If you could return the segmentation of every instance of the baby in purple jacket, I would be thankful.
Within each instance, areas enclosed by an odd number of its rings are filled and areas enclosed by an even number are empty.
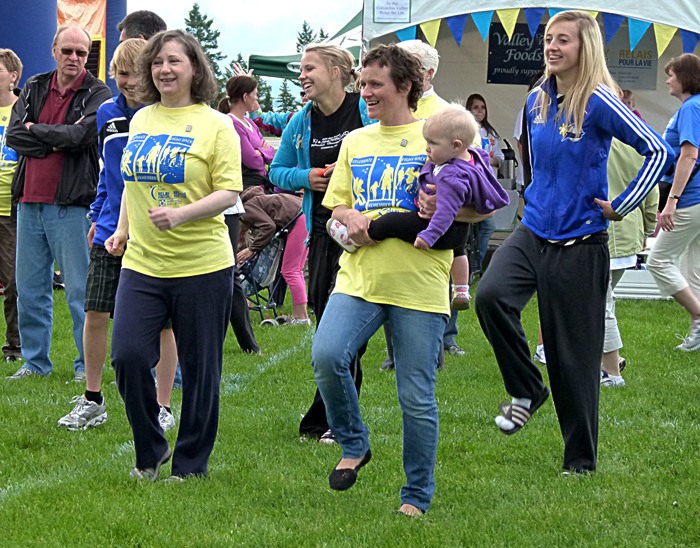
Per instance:
[[[469,267],[465,249],[469,225],[454,220],[461,206],[472,206],[479,214],[488,214],[509,204],[509,197],[495,177],[489,163],[489,155],[485,151],[469,147],[478,131],[478,126],[472,114],[460,105],[448,105],[435,112],[426,122],[423,129],[423,135],[427,143],[426,150],[429,159],[421,170],[418,184],[422,191],[432,193],[427,185],[434,185],[436,197],[436,211],[428,220],[422,212],[389,212],[372,221],[368,229],[369,236],[376,241],[394,237],[406,241],[421,249],[453,249],[455,254],[451,270],[453,285],[452,308],[459,310],[469,308]],[[332,218],[327,225],[330,235],[349,252],[354,252],[357,246],[347,236],[347,228]]]

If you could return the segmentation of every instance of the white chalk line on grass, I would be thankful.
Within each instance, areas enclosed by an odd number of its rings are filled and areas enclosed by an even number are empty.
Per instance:
[[[82,469],[71,472],[64,471],[60,472],[55,472],[39,477],[30,477],[20,482],[13,483],[4,488],[0,488],[0,506],[11,498],[20,496],[29,491],[37,489],[52,488],[63,483],[84,477],[86,473],[86,469]],[[111,464],[114,461],[120,461],[133,456],[134,449],[134,445],[133,441],[127,441],[119,444],[107,459],[99,463],[95,463],[94,466],[104,468]]]
[[[302,339],[294,346],[283,350],[267,358],[260,364],[256,367],[256,374],[244,374],[236,373],[226,374],[222,376],[221,385],[221,393],[224,395],[231,395],[239,392],[250,386],[253,380],[263,374],[270,369],[280,365],[293,356],[302,352],[307,352],[307,348],[313,337],[313,330],[307,330]]]
[[[245,375],[234,373],[223,375],[221,383],[221,390],[223,394],[230,395],[241,391],[250,386],[253,380],[270,369],[280,365],[300,352],[306,352],[314,333],[310,329],[299,342],[299,344],[270,356],[257,366],[255,374]],[[30,477],[23,481],[14,483],[0,489],[0,506],[11,498],[20,496],[30,490],[54,487],[61,484],[84,476],[85,470],[70,472],[54,472],[41,477]],[[116,461],[120,461],[133,455],[133,441],[128,441],[118,444],[108,458],[98,465],[104,468]]]

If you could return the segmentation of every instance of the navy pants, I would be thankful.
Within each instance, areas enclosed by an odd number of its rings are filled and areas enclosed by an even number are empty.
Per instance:
[[[481,326],[494,351],[507,391],[512,397],[534,399],[544,388],[542,375],[533,362],[520,317],[521,312],[536,291],[551,390],[564,442],[564,470],[595,471],[597,458],[600,363],[604,343],[605,305],[609,273],[609,256],[606,232],[595,234],[581,242],[568,246],[551,243],[538,237],[521,224],[496,252],[477,289],[475,308]]]
[[[156,278],[127,269],[122,270],[116,298],[112,338],[112,363],[115,368],[118,388],[125,404],[126,412],[134,437],[137,468],[152,468],[166,452],[168,444],[158,422],[159,406],[151,370],[160,358],[160,332],[171,317],[182,373],[182,406],[179,430],[173,457],[172,474],[177,476],[206,475],[208,462],[217,435],[219,412],[219,388],[222,370],[223,348],[232,303],[233,267],[202,275],[178,278]]]

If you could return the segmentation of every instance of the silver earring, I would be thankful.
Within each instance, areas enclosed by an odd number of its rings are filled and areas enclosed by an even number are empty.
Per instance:
[[[11,83],[9,85],[9,90],[12,91],[13,91],[14,87],[14,85],[15,84]]]

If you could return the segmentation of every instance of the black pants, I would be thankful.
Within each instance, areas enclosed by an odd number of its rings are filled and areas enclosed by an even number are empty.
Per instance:
[[[321,231],[314,230],[311,237],[308,260],[309,276],[308,299],[316,317],[317,327],[320,321],[335,283],[336,276],[339,270],[338,262],[343,250],[327,234],[325,230]],[[325,406],[317,388],[312,404],[302,419],[299,428],[299,433],[312,437],[321,437],[329,428],[326,416]],[[359,397],[362,380],[362,372],[360,360],[366,349],[366,345],[360,349],[351,366],[351,371]]]
[[[369,226],[368,233],[371,238],[378,241],[390,238],[397,238],[412,244],[419,233],[428,227],[430,221],[420,217],[417,212],[390,212],[372,221]],[[450,249],[455,250],[455,256],[463,255],[469,231],[469,223],[454,222],[450,227],[434,244],[431,249],[443,250]]]
[[[251,352],[256,353],[261,350],[255,338],[250,319],[248,303],[236,267],[234,273],[234,283],[231,312],[230,317],[230,323],[240,348],[245,352]],[[225,215],[225,219],[234,253],[234,258],[237,253],[240,230],[239,215]]]
[[[513,397],[534,399],[544,388],[542,374],[533,363],[520,317],[521,312],[533,295],[537,291],[540,320],[553,399],[564,441],[563,468],[590,472],[596,469],[598,434],[599,377],[604,338],[605,299],[609,275],[609,257],[606,232],[595,234],[583,241],[570,246],[552,244],[538,237],[521,224],[496,252],[477,289],[475,308],[481,326],[494,351],[508,393]]]
[[[152,468],[166,452],[168,443],[158,422],[159,407],[151,370],[160,358],[160,332],[171,318],[182,375],[182,403],[180,423],[172,464],[172,474],[183,477],[189,475],[205,476],[218,429],[220,385],[224,344],[231,304],[233,269],[228,268],[207,274],[178,278],[156,278],[127,269],[122,269],[117,294],[112,336],[112,362],[116,372],[117,384],[133,434],[137,468]]]

